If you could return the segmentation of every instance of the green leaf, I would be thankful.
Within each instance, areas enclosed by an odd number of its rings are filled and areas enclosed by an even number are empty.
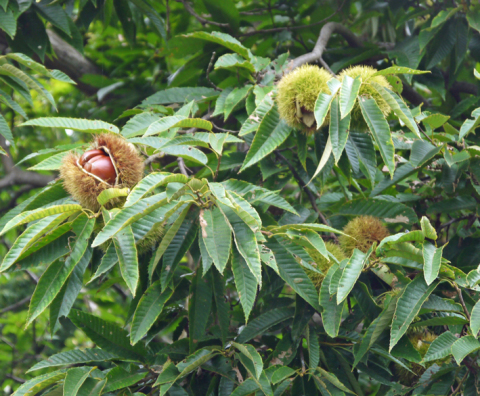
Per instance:
[[[131,226],[128,226],[117,233],[113,240],[119,263],[120,270],[123,278],[133,296],[135,296],[139,280],[139,266],[136,246],[134,237]]]
[[[211,274],[213,278],[212,280],[213,288],[213,295],[215,303],[217,316],[220,329],[221,332],[222,344],[225,345],[227,341],[227,337],[229,333],[230,319],[230,306],[225,299],[225,282],[224,277],[221,276],[219,272],[212,270]]]
[[[215,70],[220,69],[226,69],[231,70],[236,72],[237,68],[242,68],[247,70],[252,73],[256,72],[254,65],[250,62],[242,57],[236,54],[225,54],[218,58],[215,64],[214,68]]]
[[[210,133],[209,136],[209,142],[211,147],[217,154],[222,155],[224,143],[225,143],[229,135],[227,134],[222,134]]]
[[[374,249],[375,245],[373,245],[366,254],[355,248],[351,258],[349,259],[347,264],[343,271],[339,282],[337,294],[337,305],[344,301],[347,297],[350,292],[353,288],[361,273],[366,264],[368,264],[369,257]]]
[[[291,377],[296,374],[296,371],[291,368],[286,366],[283,366],[279,368],[273,373],[271,380],[273,385],[274,385],[282,381],[287,378]]]
[[[45,117],[26,121],[20,126],[35,126],[57,128],[62,128],[75,130],[83,132],[92,133],[108,132],[119,133],[119,129],[114,125],[103,121],[72,118],[56,117]]]
[[[310,184],[313,179],[317,176],[327,163],[333,150],[332,145],[331,139],[332,139],[331,135],[329,134],[323,153],[319,163],[316,169],[314,174],[310,180],[308,184]]]
[[[410,157],[410,161],[413,166],[418,168],[425,164],[437,154],[439,153],[443,146],[436,147],[429,143],[429,142],[418,140],[413,143]]]
[[[166,210],[165,216],[172,206],[165,205],[167,203],[166,193],[164,192],[140,200],[128,207],[124,208],[117,213],[114,218],[110,220],[100,232],[92,243],[92,247],[99,246],[115,235],[124,228],[152,212],[156,209],[164,205]],[[161,215],[158,220],[161,221],[165,219]]]
[[[394,347],[405,333],[412,322],[420,310],[420,308],[437,286],[439,282],[435,282],[430,285],[426,284],[423,276],[417,274],[417,277],[406,286],[397,303],[395,314],[391,329],[390,351]]]
[[[258,285],[258,281],[250,269],[243,257],[236,248],[232,248],[232,269],[234,276],[235,283],[239,297],[245,316],[246,323],[248,321],[249,316],[254,304]]]
[[[424,263],[424,277],[427,285],[430,285],[438,276],[442,259],[443,250],[445,245],[439,248],[429,242],[425,241],[422,248]]]
[[[465,357],[470,354],[480,349],[480,342],[473,336],[464,336],[453,343],[451,347],[451,352],[455,359],[458,365],[460,365]]]
[[[360,77],[352,78],[347,75],[345,75],[341,85],[339,100],[339,104],[341,119],[345,118],[351,111],[355,103],[362,82]]]
[[[366,99],[359,96],[359,103],[364,118],[375,140],[379,147],[380,152],[385,164],[389,170],[391,177],[393,177],[395,166],[395,162],[394,155],[395,153],[393,141],[391,135],[389,126],[377,104],[374,99]]]
[[[127,121],[121,132],[122,135],[127,138],[137,136],[144,135],[147,130],[152,124],[160,119],[160,116],[157,114],[148,112],[144,112],[136,115]]]
[[[446,331],[436,338],[430,345],[428,350],[423,358],[422,363],[438,360],[446,357],[451,354],[451,348],[454,343],[458,340],[450,331]]]
[[[295,312],[294,308],[286,307],[281,308],[276,308],[266,312],[249,322],[243,329],[236,339],[236,342],[240,343],[244,343],[249,341],[257,336],[266,332],[272,327],[279,323],[280,323],[293,317]]]
[[[87,284],[92,282],[100,276],[108,271],[115,266],[118,262],[118,257],[116,252],[115,245],[111,243],[105,253],[101,260],[100,264],[97,269],[95,273],[92,277]]]
[[[119,188],[111,188],[104,190],[98,195],[97,200],[99,204],[103,206],[111,200],[120,197],[125,197],[129,195],[130,189],[126,188],[121,189]]]
[[[356,132],[350,131],[346,144],[345,150],[353,169],[357,172],[364,170],[365,175],[369,178],[372,186],[372,190],[375,184],[375,180],[377,169],[376,170],[377,163],[375,149],[370,135],[362,132]]]
[[[69,17],[64,10],[59,4],[50,4],[46,1],[37,2],[33,3],[42,16],[44,18],[69,36],[71,36],[71,33],[68,21]]]
[[[420,74],[431,73],[430,71],[425,71],[412,69],[407,67],[397,66],[393,66],[382,70],[377,71],[373,76],[382,75],[387,76],[385,75],[400,74],[412,74],[416,75]]]
[[[352,367],[354,367],[360,362],[365,354],[372,346],[376,342],[379,337],[390,325],[394,316],[395,311],[397,302],[397,298],[394,298],[384,307],[382,312],[372,322],[363,336],[362,341],[356,345],[354,349],[354,354],[355,360]]]
[[[157,188],[174,182],[179,183],[186,183],[190,180],[187,176],[180,174],[176,174],[165,172],[153,172],[148,175],[139,182],[132,190],[128,196],[124,207],[128,207],[131,206],[147,195],[155,191]]]
[[[130,361],[144,362],[149,360],[148,353],[143,346],[138,344],[135,346],[130,345],[129,340],[128,333],[117,325],[111,322],[105,321],[100,318],[78,310],[72,310],[69,317],[75,326],[81,330],[96,344],[105,351],[116,355]]]
[[[69,154],[69,151],[65,151],[52,155],[39,163],[33,166],[28,168],[28,170],[32,171],[47,170],[53,171],[54,170],[59,170],[62,164],[64,157]]]
[[[0,272],[3,272],[10,268],[39,238],[47,232],[55,228],[59,224],[63,222],[69,215],[64,213],[58,214],[44,218],[28,227],[16,240],[3,259],[2,265],[0,267]]]
[[[15,36],[17,28],[17,24],[16,19],[12,10],[10,9],[5,10],[2,8],[0,8],[0,28],[7,33],[10,37],[12,40]]]
[[[152,327],[159,316],[162,312],[165,303],[169,300],[173,293],[173,290],[166,289],[162,294],[161,287],[161,281],[157,281],[149,287],[140,300],[138,304],[132,321],[130,337],[132,345],[135,345],[148,331]]]
[[[57,261],[50,265],[49,267],[40,278],[32,297],[30,304],[26,327],[47,308],[54,299],[76,266],[83,260],[89,260],[91,253],[86,253],[88,246],[88,241],[95,225],[95,218],[90,219],[85,216],[81,216],[75,222],[73,227],[77,226],[80,231],[76,239],[71,253],[65,262]],[[80,264],[82,267],[86,264],[82,263]]]
[[[160,91],[148,97],[142,102],[141,106],[160,105],[174,103],[187,103],[193,100],[198,101],[218,96],[218,91],[212,88],[202,87],[176,87]]]
[[[0,114],[0,134],[8,141],[14,146],[14,139],[9,126],[7,122],[4,117]],[[6,154],[3,155],[8,155],[6,151],[2,148],[2,152]]]
[[[374,188],[370,194],[370,197],[374,197],[378,195],[390,187],[398,185],[398,183],[417,172],[419,169],[412,167],[411,163],[407,162],[397,167],[394,174],[393,178],[387,176]]]
[[[433,130],[439,128],[447,122],[450,118],[450,116],[448,116],[441,114],[431,114],[421,120],[423,124],[430,126]]]
[[[374,88],[387,103],[396,115],[417,137],[421,139],[421,135],[416,122],[411,113],[410,110],[399,96],[390,90],[374,82],[371,82]]]
[[[218,352],[215,352],[208,349],[200,349],[191,355],[181,362],[177,364],[177,368],[180,372],[178,378],[182,378],[208,361],[218,354]]]
[[[210,33],[202,31],[198,31],[183,36],[189,38],[194,38],[208,41],[216,43],[225,47],[241,55],[246,59],[250,58],[249,54],[249,50],[241,44],[238,40],[227,34],[219,32],[212,32]]]
[[[60,291],[52,302],[50,308],[50,330],[53,335],[60,327],[59,317],[67,317],[77,298],[83,286],[83,278],[87,267],[91,260],[93,252],[93,249],[87,247],[85,254],[75,267],[72,272],[67,283],[65,283]]]
[[[237,87],[232,90],[225,99],[224,108],[224,118],[226,121],[230,115],[240,104],[248,95],[253,88],[253,85],[247,85],[240,88]]]
[[[239,350],[241,353],[237,355],[242,363],[250,374],[258,380],[263,370],[263,363],[262,359],[260,355],[252,345],[245,344],[245,345],[236,342],[232,342],[232,346]]]
[[[65,379],[63,387],[64,387],[64,394],[68,395],[77,396],[78,391],[90,374],[95,368],[89,367],[77,367],[68,370]]]
[[[337,79],[333,78],[327,82],[329,88],[332,93],[330,95],[321,92],[318,97],[315,103],[314,112],[317,128],[320,128],[323,124],[328,113],[329,108],[332,101],[342,84]]]
[[[189,327],[189,348],[191,354],[197,349],[197,344],[205,335],[206,329],[212,305],[212,286],[210,277],[202,278],[201,271],[198,271],[192,280],[190,289],[190,293],[194,298],[189,299],[188,313]]]
[[[274,102],[269,94],[265,96],[262,100],[257,106],[254,111],[247,119],[242,125],[238,136],[244,136],[253,132],[257,131],[261,122],[265,116],[274,106]]]
[[[350,125],[350,115],[351,107],[348,111],[341,119],[339,108],[340,108],[338,99],[334,98],[332,102],[330,113],[329,140],[330,138],[333,153],[335,158],[335,163],[337,164],[342,154],[346,144],[348,137]],[[356,93],[354,98],[356,98]]]
[[[201,151],[191,146],[183,146],[177,145],[179,146],[173,146],[163,147],[162,150],[165,154],[183,158],[192,161],[197,162],[203,165],[207,164],[208,160],[207,156]]]
[[[133,385],[145,378],[149,371],[137,372],[126,372],[123,368],[119,367],[115,367],[107,373],[106,379],[107,383],[103,391],[106,392],[112,392],[116,390],[128,387]]]
[[[473,210],[477,205],[476,200],[471,196],[457,196],[459,197],[450,198],[434,203],[429,206],[427,210],[427,214],[430,215],[436,213],[449,213],[458,211],[463,210]]]
[[[51,356],[47,359],[36,364],[26,372],[31,372],[45,368],[79,364],[96,362],[107,361],[118,358],[118,356],[98,348],[89,348],[82,350],[73,350],[59,353]]]
[[[63,205],[56,205],[24,212],[16,216],[12,219],[6,223],[0,235],[4,234],[8,231],[23,224],[29,223],[46,217],[51,216],[58,214],[67,213],[70,215],[74,213],[83,210],[81,206],[77,204],[67,204]]]
[[[46,68],[41,64],[35,61],[26,55],[22,53],[10,53],[5,55],[5,57],[12,59],[21,64],[25,66],[42,75],[55,79],[59,81],[65,82],[73,84],[76,84],[74,80],[70,79],[67,75],[62,72],[58,70],[50,70]]]
[[[320,367],[317,367],[316,370],[321,373],[322,377],[323,378],[324,378],[336,387],[341,390],[345,392],[350,393],[355,395],[356,394],[349,389],[341,382],[338,379],[333,373],[330,373],[326,371]]]
[[[161,277],[163,291],[167,287],[172,280],[176,269],[179,263],[187,252],[197,235],[198,227],[198,209],[196,208],[190,210],[186,217],[167,248],[163,256],[163,261]],[[149,273],[153,275],[153,271]]]
[[[233,392],[230,396],[247,396],[252,394],[261,388],[259,386],[252,378],[248,378],[248,379],[241,383]]]
[[[314,285],[310,279],[306,274],[303,268],[296,260],[294,256],[284,248],[278,238],[270,238],[266,244],[273,252],[276,260],[281,278],[298,294],[314,308],[320,312],[320,307],[318,304],[318,295]]]
[[[476,339],[480,330],[480,305],[478,301],[473,308],[471,313],[470,324],[471,330],[473,335],[474,335]]]
[[[231,248],[231,231],[227,222],[222,212],[217,207],[212,209],[207,209],[200,213],[200,224],[202,228],[202,237],[209,255],[212,259],[218,271],[222,274],[227,264]]]
[[[338,335],[340,325],[345,304],[343,301],[340,305],[337,305],[337,299],[334,293],[331,297],[329,290],[333,276],[339,267],[337,264],[333,264],[328,271],[326,276],[323,281],[320,289],[319,302],[323,309],[321,314],[324,328],[328,335],[333,338]]]
[[[202,119],[190,118],[180,115],[175,115],[173,116],[168,116],[160,119],[151,124],[147,129],[144,135],[144,137],[158,134],[166,131],[172,128],[195,128],[204,129],[210,131],[212,130],[212,125],[209,121]]]
[[[307,336],[306,336],[309,355],[309,368],[316,368],[320,361],[320,347],[318,339],[316,332],[313,327],[307,325]]]
[[[162,17],[158,13],[147,1],[143,0],[131,0],[134,5],[136,6],[147,16],[153,27],[164,40],[167,41],[167,35],[165,27],[165,23]]]
[[[459,135],[458,139],[461,139],[468,135],[471,132],[475,131],[480,125],[480,113],[478,113],[476,109],[472,114],[473,117],[474,115],[474,119],[469,119],[465,120],[460,129]]]
[[[258,284],[261,285],[262,278],[261,275],[261,263],[259,250],[255,234],[245,222],[230,208],[220,203],[219,207],[226,216],[231,226],[233,231],[235,244],[238,251],[245,260],[248,267],[256,279]]]
[[[272,107],[264,116],[259,126],[241,169],[240,172],[253,165],[268,155],[285,141],[292,131],[292,128],[287,125],[284,120],[280,119],[280,116],[276,107]]]
[[[18,388],[12,396],[24,396],[33,395],[65,378],[67,370],[66,369],[63,369],[41,375],[27,381]]]

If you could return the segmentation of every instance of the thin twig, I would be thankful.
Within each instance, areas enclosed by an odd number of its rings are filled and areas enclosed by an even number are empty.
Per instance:
[[[456,389],[454,390],[453,391],[451,395],[452,396],[459,392],[465,380],[466,380],[469,373],[468,369],[464,376],[460,381]]]
[[[337,33],[343,36],[349,45],[349,46],[354,48],[363,47],[363,44],[361,40],[347,28],[343,24],[335,22],[327,22],[322,28],[316,43],[312,51],[311,52],[300,56],[292,60],[287,68],[287,72],[290,72],[303,64],[310,63],[320,60],[333,33]]]
[[[214,175],[213,180],[216,181],[217,179],[220,168],[221,161],[222,157],[222,155],[219,155],[218,157],[216,170]]]
[[[314,195],[310,188],[304,182],[300,175],[289,161],[281,154],[275,151],[275,155],[282,161],[286,164],[292,173],[292,174],[301,188],[305,191],[308,197],[313,208],[319,216],[325,225],[329,225],[328,221],[323,214],[319,209],[316,203],[316,200]],[[335,234],[331,233],[330,235],[338,244],[338,239]]]
[[[23,379],[16,376],[12,374],[6,373],[5,376],[6,377],[11,379],[19,383],[23,383],[22,384],[26,382],[27,381]]]
[[[222,89],[217,86],[211,81],[210,77],[210,73],[213,66],[213,62],[215,58],[216,54],[216,52],[213,52],[209,63],[206,72],[206,77],[208,81],[216,91],[222,91]]]
[[[209,24],[214,26],[230,28],[230,25],[227,23],[221,23],[209,20],[202,17],[196,13],[189,3],[185,0],[176,0],[177,2],[181,2],[184,6],[185,10],[197,19],[202,25]]]
[[[452,282],[453,285],[457,292],[457,294],[459,297],[460,302],[463,308],[465,314],[469,322],[470,320],[470,315],[466,306],[460,289],[456,283],[454,282]]]
[[[235,134],[239,133],[239,131],[230,130],[218,127],[218,126],[211,121],[210,121],[213,126],[215,129],[220,131],[223,132]]]
[[[441,225],[440,225],[439,229],[442,229],[449,226],[454,223],[457,222],[470,218],[470,215],[466,215],[458,218],[453,219]]]
[[[0,315],[6,312],[12,311],[15,310],[20,307],[29,302],[31,298],[31,296],[29,296],[15,303],[0,310]]]
[[[178,156],[177,161],[178,165],[181,173],[186,176],[188,177],[189,176],[186,169],[185,163],[183,158],[179,157]]]
[[[340,11],[346,1],[344,0],[340,6],[338,7],[336,11],[329,16],[325,18],[320,21],[307,25],[297,26],[290,26],[282,27],[252,31],[244,33],[240,33],[237,37],[248,37],[259,34],[266,34],[280,32],[287,30],[295,30],[307,28],[320,25],[324,23],[330,19],[334,16]]]

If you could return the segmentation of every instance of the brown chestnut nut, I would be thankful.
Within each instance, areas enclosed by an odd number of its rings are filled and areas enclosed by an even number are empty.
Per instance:
[[[107,155],[103,150],[99,149],[95,149],[93,150],[89,150],[85,152],[84,153],[81,157],[79,162],[82,166],[86,163],[90,161],[93,157],[99,156],[103,156]]]
[[[115,184],[116,176],[116,172],[110,157],[102,150],[97,149],[91,150],[85,152],[80,159],[80,163],[86,171],[98,177],[106,182],[110,184]]]

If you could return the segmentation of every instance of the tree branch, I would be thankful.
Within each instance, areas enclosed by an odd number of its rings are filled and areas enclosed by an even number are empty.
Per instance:
[[[20,307],[29,302],[31,298],[31,296],[28,296],[23,299],[15,303],[0,310],[0,315],[6,312],[12,311],[15,310]]]
[[[342,35],[349,45],[354,48],[363,47],[363,44],[360,39],[341,23],[333,22],[328,22],[321,28],[320,34],[312,52],[299,56],[291,61],[287,69],[287,73],[304,64],[314,62],[321,58],[331,36],[335,33]]]
[[[54,180],[54,176],[44,175],[33,172],[24,171],[14,166],[14,162],[10,155],[9,147],[7,145],[4,137],[0,135],[0,146],[9,154],[8,156],[0,155],[6,175],[0,180],[0,190],[16,185],[29,185],[33,187],[43,187],[53,180]]]
[[[298,30],[320,25],[324,23],[330,19],[334,16],[340,11],[346,1],[344,0],[343,1],[337,9],[337,10],[327,17],[317,22],[311,24],[298,26],[290,26],[282,27],[252,31],[238,34],[237,37],[247,37],[259,34],[267,34],[279,32],[287,30]]]
[[[83,83],[79,80],[86,74],[92,74],[103,75],[101,69],[72,46],[62,39],[58,34],[51,30],[47,29],[46,31],[50,41],[51,45],[56,57],[52,58],[46,57],[45,62],[46,67],[54,69],[58,69],[65,73],[77,83],[77,88],[88,95],[95,94],[98,89]],[[3,31],[0,30],[0,46],[4,47],[8,47],[8,43],[6,35]]]
[[[209,20],[202,17],[196,13],[189,3],[185,0],[176,0],[177,2],[181,2],[183,5],[186,11],[196,18],[202,25],[209,24],[215,26],[228,28],[231,26],[227,23],[221,23]]]

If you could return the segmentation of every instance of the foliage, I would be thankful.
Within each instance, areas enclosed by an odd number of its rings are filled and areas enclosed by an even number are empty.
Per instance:
[[[0,24],[13,51],[3,58],[2,82],[15,81],[14,93],[1,102],[13,110],[2,119],[15,127],[15,136],[43,136],[44,147],[34,140],[19,147],[1,145],[7,155],[23,155],[33,170],[53,174],[69,159],[91,148],[91,141],[108,132],[122,149],[134,147],[146,165],[144,177],[134,185],[117,184],[98,190],[97,204],[84,207],[66,192],[63,180],[53,180],[43,188],[22,192],[17,185],[7,187],[18,198],[0,220],[0,237],[6,247],[0,266],[1,305],[0,366],[7,375],[2,379],[6,394],[81,395],[408,395],[478,394],[480,306],[477,202],[480,198],[480,150],[475,132],[480,120],[477,96],[465,96],[477,89],[480,10],[476,5],[435,2],[345,2],[339,11],[315,1],[269,2],[267,9],[258,11],[259,2],[210,1],[154,5],[144,0],[60,2],[9,2],[0,5]],[[57,102],[36,78],[43,75],[52,89],[70,81],[61,71],[49,70],[26,55],[43,60],[51,53],[48,28],[106,67],[106,82],[99,78],[97,99],[112,98],[98,109],[90,98],[85,108],[76,108],[64,97],[82,95],[68,87]],[[313,106],[298,106],[302,98],[289,97],[295,116],[309,127],[297,129],[279,106],[277,86],[294,81],[292,67],[331,26],[337,29],[320,57],[328,80],[316,91]],[[144,71],[148,56],[157,56],[166,76],[153,67]],[[62,173],[67,186],[74,186],[78,172]],[[58,104],[58,115],[39,107],[45,101]],[[0,129],[2,136],[14,144],[10,129]],[[305,25],[303,29],[286,29],[292,21]],[[110,53],[101,55],[100,47],[111,44]],[[324,16],[343,25],[325,25]],[[156,55],[152,43],[164,43]],[[346,32],[346,25],[363,39]],[[91,74],[81,84],[96,80]],[[28,312],[20,308],[29,300]]]

